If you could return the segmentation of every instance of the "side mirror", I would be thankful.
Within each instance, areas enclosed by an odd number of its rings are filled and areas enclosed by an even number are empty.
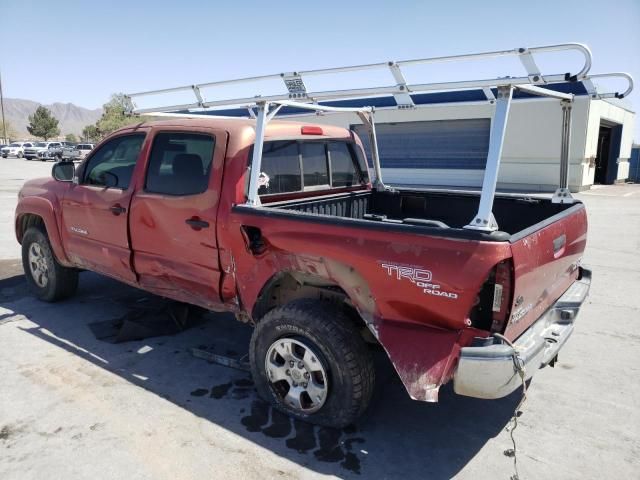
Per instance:
[[[75,167],[73,162],[58,162],[53,165],[52,170],[52,175],[55,180],[63,182],[71,182],[74,180],[75,172]]]

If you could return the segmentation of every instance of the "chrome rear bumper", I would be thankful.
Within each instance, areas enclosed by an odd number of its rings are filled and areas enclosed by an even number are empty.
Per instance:
[[[525,375],[528,380],[536,371],[554,361],[573,331],[575,318],[588,294],[591,282],[591,271],[581,267],[580,276],[547,312],[543,315],[512,344],[525,367]],[[454,391],[461,395],[487,399],[501,398],[509,394],[521,385],[522,381],[516,367],[516,356],[513,348],[496,339],[496,343],[484,346],[462,347],[460,357],[454,379]]]

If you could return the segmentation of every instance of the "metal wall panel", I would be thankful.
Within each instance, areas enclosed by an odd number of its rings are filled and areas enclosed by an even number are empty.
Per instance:
[[[382,168],[425,169],[453,169],[480,170],[485,168],[489,142],[490,118],[473,119],[444,120],[396,123],[376,123],[376,130]],[[370,158],[368,136],[362,125],[354,125],[353,128],[363,141],[369,159]]]

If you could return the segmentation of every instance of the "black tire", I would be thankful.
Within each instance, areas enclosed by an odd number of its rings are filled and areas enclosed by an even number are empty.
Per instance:
[[[50,302],[54,302],[71,296],[76,292],[78,284],[78,270],[61,266],[53,254],[47,235],[40,229],[36,227],[30,227],[24,234],[22,242],[22,261],[27,285],[39,300]],[[32,267],[29,254],[33,245],[41,254],[40,264],[46,268],[46,282],[39,278]]]
[[[375,372],[371,355],[357,328],[342,310],[340,305],[328,302],[311,299],[299,299],[272,310],[259,321],[252,335],[250,347],[250,361],[252,375],[259,395],[279,410],[304,421],[328,427],[342,428],[354,422],[366,409],[369,403],[375,382]],[[319,359],[326,372],[328,379],[326,399],[318,410],[310,413],[288,406],[283,399],[283,381],[273,384],[269,379],[265,364],[270,347],[283,338],[303,342]],[[285,389],[291,385],[284,384]]]
[[[22,157],[23,159],[23,154],[24,153],[20,152],[17,154],[17,158],[21,159]]]

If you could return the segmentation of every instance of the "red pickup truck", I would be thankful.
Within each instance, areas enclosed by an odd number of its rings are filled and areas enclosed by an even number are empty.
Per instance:
[[[215,311],[229,311],[255,327],[250,346],[252,374],[259,394],[283,411],[310,422],[337,427],[348,425],[367,408],[375,378],[370,349],[379,344],[386,352],[411,398],[437,402],[439,387],[452,380],[458,394],[489,399],[503,397],[522,385],[516,360],[524,364],[527,379],[539,368],[553,362],[573,330],[575,317],[589,290],[590,272],[580,266],[587,236],[587,218],[581,202],[561,203],[519,195],[496,195],[492,210],[500,230],[488,231],[463,228],[475,214],[480,194],[372,188],[360,138],[345,128],[276,121],[265,126],[257,205],[247,204],[251,160],[256,132],[256,120],[217,118],[177,118],[122,128],[100,143],[75,170],[72,163],[55,164],[52,178],[28,181],[20,192],[14,223],[28,283],[39,300],[55,301],[74,294],[80,270],[96,271],[152,293]]]

